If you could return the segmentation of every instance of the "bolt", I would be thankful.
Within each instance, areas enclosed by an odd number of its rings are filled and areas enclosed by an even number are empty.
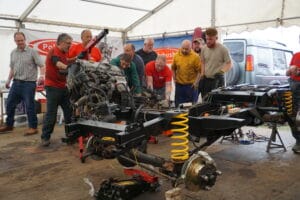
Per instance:
[[[209,180],[208,176],[204,175],[201,175],[201,178],[206,181],[208,181]]]
[[[222,175],[222,172],[218,170],[217,169],[215,173],[218,175]]]
[[[208,186],[207,187],[206,185],[204,189],[208,191],[212,188]]]

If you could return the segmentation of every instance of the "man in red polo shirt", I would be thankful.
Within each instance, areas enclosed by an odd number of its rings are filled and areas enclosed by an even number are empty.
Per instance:
[[[162,96],[165,100],[169,101],[170,99],[171,90],[172,72],[166,64],[166,56],[164,55],[158,55],[155,61],[151,61],[147,63],[145,70],[146,77],[147,83],[147,88],[148,88],[152,90],[156,93]]]
[[[74,45],[71,46],[69,53],[69,57],[71,61],[75,61],[75,60],[80,53],[85,49],[86,45],[90,42],[92,38],[92,34],[90,30],[87,29],[82,31],[81,36],[82,43]],[[80,59],[85,59],[94,62],[100,62],[102,57],[100,50],[96,47],[93,47],[90,52],[89,52]]]
[[[58,106],[61,106],[64,115],[64,119],[66,124],[71,122],[71,117],[72,111],[69,100],[69,94],[68,90],[66,86],[66,75],[59,73],[59,70],[65,70],[68,66],[67,57],[69,49],[72,43],[72,37],[65,33],[63,33],[58,36],[56,44],[49,52],[46,59],[46,67],[45,84],[45,88],[47,96],[47,109],[45,118],[43,124],[41,139],[42,139],[42,146],[49,146],[50,142],[50,138],[54,128],[56,122],[57,116],[57,112]]]

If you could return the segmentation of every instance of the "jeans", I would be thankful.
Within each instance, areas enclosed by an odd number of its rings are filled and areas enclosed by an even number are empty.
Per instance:
[[[293,94],[293,110],[296,114],[298,110],[299,112],[300,110],[300,83],[299,81],[295,81],[291,79],[289,80],[290,82],[290,87]]]
[[[198,91],[193,88],[192,85],[193,84],[184,85],[176,83],[175,86],[175,105],[177,108],[179,104],[183,103],[190,102],[194,103],[197,102],[198,95]]]
[[[216,77],[214,78],[208,78],[204,77],[204,78],[200,80],[199,85],[199,90],[201,93],[202,98],[205,98],[206,95],[214,89],[224,86],[224,75],[218,74],[214,76]]]
[[[299,110],[300,112],[300,83],[299,81],[295,81],[291,79],[290,80],[290,87],[292,92],[293,98],[293,111],[295,115],[296,115]],[[296,140],[298,142],[300,142],[300,131],[299,131],[296,126],[295,128],[291,128],[293,136]]]
[[[63,112],[65,123],[66,124],[71,123],[72,109],[69,100],[69,93],[67,88],[63,89],[46,86],[45,89],[46,89],[47,105],[47,110],[43,125],[41,138],[45,140],[49,140],[53,131],[57,118],[57,112],[58,106],[61,106]]]
[[[37,116],[35,110],[35,101],[34,103],[35,95],[36,83],[32,81],[26,81],[14,80],[12,85],[9,91],[6,108],[7,117],[6,120],[6,125],[12,127],[13,127],[14,123],[15,110],[18,103],[19,104],[22,100],[25,104],[25,107],[27,115],[29,126],[31,128],[37,128]]]

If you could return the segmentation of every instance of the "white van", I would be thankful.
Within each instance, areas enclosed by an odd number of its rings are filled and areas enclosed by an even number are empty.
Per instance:
[[[283,44],[275,41],[261,40],[252,39],[246,38],[241,39],[225,39],[223,43],[228,49],[230,53],[231,57],[233,61],[233,66],[231,70],[225,74],[226,85],[233,85],[242,84],[246,83],[256,85],[279,85],[288,83],[288,78],[285,74],[288,67],[293,54],[294,53]]]

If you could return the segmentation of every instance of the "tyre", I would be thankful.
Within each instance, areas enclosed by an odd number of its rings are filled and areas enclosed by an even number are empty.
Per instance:
[[[237,84],[240,78],[240,73],[241,75],[239,64],[233,60],[232,59],[233,64],[232,68],[225,74],[226,86],[231,86]]]

